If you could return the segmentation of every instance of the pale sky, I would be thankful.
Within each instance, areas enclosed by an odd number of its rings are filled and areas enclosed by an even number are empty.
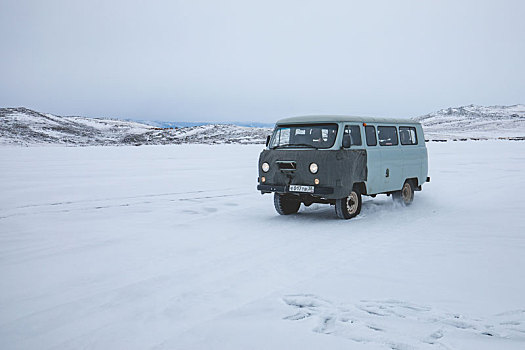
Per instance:
[[[52,114],[181,121],[249,121],[272,122],[286,116],[310,114],[339,114],[396,117],[412,117],[444,108],[469,104],[494,105],[525,103],[525,1],[496,0],[332,1],[251,1],[235,0],[217,1],[191,0],[183,1],[93,0],[89,1],[21,0],[0,0],[0,107],[22,106]]]

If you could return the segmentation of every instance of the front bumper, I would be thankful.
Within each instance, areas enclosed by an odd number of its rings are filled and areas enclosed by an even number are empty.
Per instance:
[[[305,194],[316,195],[329,195],[334,193],[334,188],[326,187],[314,186],[314,193],[301,192],[289,191],[289,185],[275,185],[259,184],[256,189],[262,192],[260,193],[269,193],[273,192],[282,193]]]

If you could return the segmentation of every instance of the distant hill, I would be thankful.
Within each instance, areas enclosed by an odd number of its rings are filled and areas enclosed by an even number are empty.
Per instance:
[[[0,144],[25,145],[58,144],[75,146],[102,145],[146,145],[191,143],[214,144],[237,143],[245,144],[264,143],[267,135],[273,130],[266,123],[250,123],[245,126],[229,124],[216,124],[173,122],[151,122],[70,116],[64,117],[41,113],[22,107],[20,108],[0,108]],[[525,105],[485,107],[470,105],[461,107],[449,108],[414,118],[423,124],[426,140],[508,139],[515,140],[525,140]]]
[[[525,105],[502,106],[493,106],[487,107],[472,105],[443,109],[436,112],[414,118],[421,123],[424,129],[426,138],[432,140],[454,140],[477,139],[508,139],[525,140]]]
[[[39,144],[54,144],[86,146],[93,145],[127,145],[195,143],[212,144],[235,143],[247,144],[252,143],[264,143],[267,135],[271,133],[271,129],[246,127],[224,124],[210,124],[171,129],[165,129],[138,122],[110,119],[78,117],[71,116],[63,117],[41,113],[24,108],[0,108],[0,144],[34,145]]]
[[[223,122],[219,123],[203,122],[184,122],[162,121],[138,120],[129,119],[125,119],[128,121],[136,122],[156,127],[165,128],[178,128],[198,126],[209,125],[213,124],[230,125],[259,128],[273,128],[273,123],[247,122]]]

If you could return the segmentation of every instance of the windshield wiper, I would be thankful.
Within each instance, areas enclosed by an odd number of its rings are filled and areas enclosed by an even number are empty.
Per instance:
[[[273,149],[282,148],[303,147],[306,147],[311,148],[318,149],[318,148],[310,144],[306,144],[300,143],[298,144],[290,144],[280,145],[273,147]]]

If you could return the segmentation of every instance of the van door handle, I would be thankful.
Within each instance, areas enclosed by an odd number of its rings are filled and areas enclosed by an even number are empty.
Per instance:
[[[385,177],[389,177],[389,170],[387,167]]]

